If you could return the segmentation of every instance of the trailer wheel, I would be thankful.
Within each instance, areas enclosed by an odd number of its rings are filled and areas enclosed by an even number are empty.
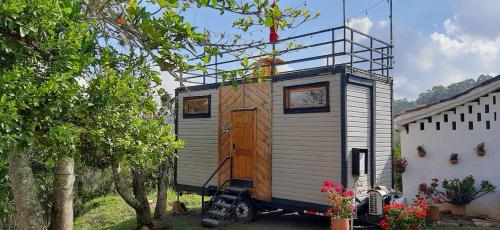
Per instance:
[[[255,216],[255,207],[249,199],[245,198],[244,198],[237,202],[237,203],[235,207],[235,211],[234,216],[237,222],[242,223],[247,223],[252,222]]]

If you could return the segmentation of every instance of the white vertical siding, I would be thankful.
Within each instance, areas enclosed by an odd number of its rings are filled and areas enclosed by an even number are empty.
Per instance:
[[[219,105],[219,100],[218,89],[211,89],[209,90],[193,91],[180,93],[178,96],[178,135],[185,143],[185,147],[178,151],[177,170],[177,184],[201,187],[217,167],[218,135]],[[183,118],[183,98],[193,96],[204,96],[211,95],[211,118]],[[216,175],[210,183],[212,185],[217,185],[217,177]]]
[[[347,149],[347,160],[348,188],[356,188],[357,193],[361,196],[370,188],[370,150],[370,131],[371,127],[370,104],[371,103],[370,88],[356,85],[348,84],[346,87],[346,113]],[[364,174],[364,169],[360,169],[360,176],[352,176],[352,148],[368,149],[368,174]]]
[[[392,143],[391,134],[392,130],[391,123],[392,118],[391,111],[392,102],[391,101],[391,83],[376,81],[375,84],[375,116],[376,120],[375,127],[375,146],[376,166],[375,185],[386,185],[388,188],[392,186]]]
[[[272,192],[274,198],[278,198],[320,204],[328,204],[326,195],[319,192],[324,180],[328,179],[341,183],[341,117],[340,104],[341,100],[340,87],[340,74],[290,80],[273,82],[272,95]],[[305,84],[325,81],[329,81],[329,88],[330,112],[291,114],[283,114],[283,87],[288,86]]]

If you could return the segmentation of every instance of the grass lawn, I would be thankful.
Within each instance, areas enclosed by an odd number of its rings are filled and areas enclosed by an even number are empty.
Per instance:
[[[76,218],[74,230],[127,230],[134,229],[135,225],[135,212],[117,195],[112,195],[104,197],[97,198],[85,204],[83,214]],[[314,230],[329,229],[329,221],[321,217],[284,214],[280,212],[273,212],[257,216],[256,221],[248,224],[231,224],[226,227],[217,228],[223,230],[300,230],[307,229]],[[185,195],[180,198],[190,210],[188,215],[168,216],[168,220],[169,230],[207,230],[200,225],[200,215],[199,211],[201,199],[199,195]],[[436,226],[430,226],[429,230],[450,230],[454,229],[465,230],[472,230],[474,229],[487,230],[499,229],[497,228],[458,227]],[[171,209],[170,203],[176,200],[176,194],[172,191],[168,191],[168,197],[169,205],[168,209]],[[155,200],[152,195],[149,200]]]

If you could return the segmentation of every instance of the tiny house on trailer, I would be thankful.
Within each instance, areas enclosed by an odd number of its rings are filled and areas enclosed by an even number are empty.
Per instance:
[[[241,221],[251,221],[255,209],[283,209],[322,215],[328,208],[327,196],[319,191],[323,181],[329,179],[358,191],[358,198],[363,199],[369,189],[379,185],[392,187],[392,113],[391,109],[392,93],[392,80],[390,73],[392,66],[392,46],[388,43],[365,34],[347,26],[343,26],[284,39],[268,45],[274,50],[272,59],[283,59],[268,66],[271,74],[260,81],[252,78],[252,72],[235,87],[220,81],[221,72],[225,71],[223,64],[240,63],[241,59],[215,60],[207,64],[208,73],[183,73],[185,81],[201,84],[177,88],[176,93],[176,113],[175,128],[177,136],[185,142],[185,147],[178,151],[174,174],[175,187],[178,192],[194,192],[204,195],[213,195],[211,201],[203,207],[204,216],[202,222],[204,226],[216,226],[232,216]],[[292,40],[303,44],[293,49],[280,48]],[[326,42],[306,43],[313,37],[327,38]],[[255,62],[269,55],[257,55],[249,58]]]

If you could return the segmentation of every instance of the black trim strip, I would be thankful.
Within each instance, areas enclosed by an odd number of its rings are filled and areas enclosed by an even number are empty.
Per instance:
[[[353,84],[367,86],[373,86],[373,80],[368,78],[356,76],[351,74],[349,74],[348,77],[348,83]]]
[[[373,86],[368,87],[370,88],[370,94],[371,98],[370,103],[370,115],[371,119],[370,132],[370,167],[370,182],[373,189],[375,185],[376,163],[375,141],[376,139],[376,114],[375,110],[376,104],[376,86],[371,85]]]
[[[390,85],[390,96],[391,104],[390,108],[391,124],[391,167],[391,187],[394,188],[395,188],[395,184],[394,165],[394,131],[393,127],[394,127],[393,121],[394,123],[393,112],[393,105],[392,107],[393,99],[393,82],[391,82]],[[409,125],[408,128],[407,132],[409,132]]]
[[[176,184],[175,189],[175,191],[180,192],[193,192],[197,194],[201,195],[201,194],[203,190],[201,186],[196,186],[180,184]],[[212,196],[217,190],[218,189],[214,186],[209,186],[205,189],[206,193],[205,195]]]
[[[178,106],[179,108],[178,101],[179,89],[176,89],[175,92],[175,98],[174,96],[175,103],[174,128],[175,140],[178,141]],[[175,152],[174,165],[174,188],[178,187],[177,186],[177,157],[178,151],[176,148]]]
[[[273,197],[271,201],[266,201],[254,200],[257,205],[264,207],[279,209],[283,209],[293,211],[303,212],[305,210],[316,211],[321,212],[325,212],[330,208],[328,207],[330,206],[311,203],[292,200],[279,198],[275,198]]]
[[[347,97],[346,88],[347,82],[346,78],[347,78],[345,70],[341,74],[341,182],[343,186],[347,188],[348,186],[348,180],[347,145],[347,133],[346,112],[346,105]]]

